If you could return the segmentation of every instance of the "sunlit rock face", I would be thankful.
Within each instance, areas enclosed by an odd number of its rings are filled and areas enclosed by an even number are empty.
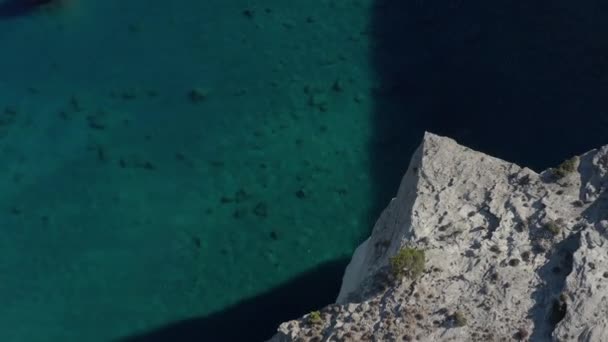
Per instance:
[[[272,341],[600,341],[608,341],[608,228],[608,145],[574,157],[559,166],[540,173],[470,149],[449,138],[426,133],[421,144],[412,157],[397,193],[377,221],[370,237],[357,248],[345,272],[341,289],[335,304],[320,309],[317,313],[281,324]],[[390,260],[403,248],[423,250],[425,254],[424,272],[418,277],[397,277]]]

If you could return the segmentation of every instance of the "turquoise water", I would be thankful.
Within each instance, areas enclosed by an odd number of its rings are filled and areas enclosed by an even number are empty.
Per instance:
[[[390,199],[424,130],[454,137],[461,143],[538,170],[608,141],[607,89],[608,83],[605,8],[559,2],[541,5],[512,4],[499,6],[479,1],[433,5],[423,1],[201,1],[134,0],[115,2],[65,0],[58,6],[29,9],[6,0],[0,8],[0,187],[0,341],[61,341],[262,340],[271,336],[278,323],[331,303],[336,297],[344,267],[357,244],[367,236],[377,215]]]
[[[169,323],[195,317],[204,317],[275,288],[320,265],[348,257],[369,228],[370,159],[366,151],[372,102],[364,93],[371,79],[365,40],[349,40],[349,34],[357,37],[369,19],[364,8],[342,17],[343,7],[324,3],[312,8],[307,1],[269,4],[268,8],[245,1],[199,1],[175,2],[146,0],[112,2],[68,1],[63,5],[1,20],[2,60],[0,82],[0,113],[4,123],[0,133],[2,233],[0,335],[1,341],[107,341],[146,332]],[[336,269],[332,291],[321,298],[334,297],[342,269]]]

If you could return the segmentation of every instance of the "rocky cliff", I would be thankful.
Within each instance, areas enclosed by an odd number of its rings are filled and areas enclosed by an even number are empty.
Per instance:
[[[336,302],[298,319],[281,324],[272,341],[608,341],[608,218],[608,145],[569,159],[559,166],[540,173],[472,150],[448,138],[426,133],[421,144],[412,157],[396,196],[382,213],[374,227],[371,236],[357,248],[345,272],[341,289]],[[413,272],[418,266],[422,272]]]

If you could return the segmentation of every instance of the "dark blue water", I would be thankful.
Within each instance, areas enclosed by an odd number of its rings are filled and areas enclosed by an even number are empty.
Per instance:
[[[343,270],[355,246],[366,237],[380,211],[394,194],[411,155],[426,130],[451,137],[468,146],[539,171],[575,154],[608,143],[607,89],[608,83],[607,7],[596,2],[512,2],[503,5],[479,1],[454,1],[438,4],[422,1],[363,0],[359,1],[157,1],[99,2],[71,0],[42,5],[14,0],[0,0],[0,32],[0,184],[0,341],[182,341],[263,340],[271,336],[279,323],[331,303],[337,295]]]

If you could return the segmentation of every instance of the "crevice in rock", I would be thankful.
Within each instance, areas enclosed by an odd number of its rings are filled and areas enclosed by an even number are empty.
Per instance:
[[[485,237],[487,239],[491,239],[493,235],[493,234],[499,226],[499,222],[500,222],[499,218],[493,213],[492,213],[490,208],[488,207],[490,206],[483,206],[479,211],[479,212],[485,219],[488,222],[488,226],[487,231]],[[490,203],[488,200],[486,203]]]
[[[603,220],[608,220],[608,191],[603,191],[599,196],[594,202],[581,213],[581,217],[585,218],[589,222],[594,222],[594,221],[598,223]],[[608,236],[608,232],[600,231],[604,236]]]
[[[542,282],[532,294],[532,298],[535,303],[528,313],[534,323],[534,329],[530,337],[530,341],[545,341],[550,338],[553,331],[557,325],[565,316],[567,308],[567,299],[563,292],[566,284],[566,279],[573,268],[573,255],[580,245],[580,234],[576,233],[564,240],[554,245],[552,250],[548,254],[547,262],[538,270],[538,275]]]
[[[604,147],[602,149],[591,151],[580,156],[579,170],[580,174],[579,200],[584,203],[588,203],[599,197],[601,198],[608,188],[608,181],[605,177],[608,169],[608,154]]]

